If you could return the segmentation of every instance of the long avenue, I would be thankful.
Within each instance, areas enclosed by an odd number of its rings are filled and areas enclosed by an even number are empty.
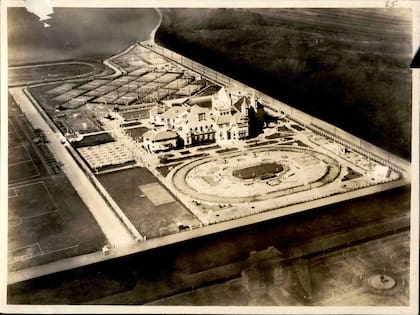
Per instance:
[[[63,169],[66,175],[82,199],[88,207],[98,223],[110,243],[114,246],[124,246],[134,242],[133,238],[104,200],[66,149],[64,145],[60,142],[60,137],[58,133],[51,132],[50,127],[24,93],[23,88],[12,88],[8,90],[32,124],[34,128],[39,128],[43,130],[49,141],[49,147],[55,156],[57,160],[63,163]]]

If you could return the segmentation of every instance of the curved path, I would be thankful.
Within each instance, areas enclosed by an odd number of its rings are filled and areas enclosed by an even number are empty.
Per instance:
[[[155,9],[157,12],[159,17],[159,21],[155,28],[151,31],[148,42],[151,44],[154,44],[155,42],[155,37],[156,33],[160,26],[163,18],[162,13],[159,8],[155,8]]]
[[[92,70],[84,73],[67,76],[61,76],[55,77],[38,79],[27,81],[21,81],[9,82],[9,87],[24,86],[29,85],[49,83],[57,82],[61,82],[69,80],[85,78],[94,75],[96,68],[94,64],[84,61],[65,61],[63,62],[57,62],[38,65],[19,66],[13,67],[9,67],[9,72],[15,70],[28,69],[48,67],[54,66],[77,65],[82,65],[89,66]]]
[[[12,66],[8,66],[9,70],[24,69],[34,68],[43,67],[54,66],[66,64],[83,64],[87,65],[92,66],[92,64],[84,61],[63,61],[61,62],[56,62],[39,64],[31,65]]]
[[[103,63],[114,71],[113,75],[103,76],[100,78],[105,78],[109,79],[118,77],[122,75],[126,75],[127,74],[127,70],[115,63],[114,60],[125,54],[126,54],[137,46],[137,43],[134,43],[127,48],[115,55],[114,55],[107,59],[103,61]]]
[[[332,182],[340,175],[340,166],[337,161],[321,153],[303,148],[268,147],[251,150],[245,154],[254,155],[246,160],[254,160],[258,163],[262,163],[265,157],[286,166],[287,171],[280,173],[281,179],[277,185],[269,186],[266,180],[241,180],[233,177],[230,172],[241,163],[235,161],[243,159],[244,154],[238,152],[226,155],[219,158],[215,157],[200,159],[174,169],[172,180],[175,189],[192,198],[209,202],[234,203],[240,203],[265,200],[279,197],[320,187]],[[313,176],[304,179],[302,169],[308,170],[311,166],[306,167],[301,165],[295,166],[293,159],[313,158],[317,163],[310,172]],[[220,177],[214,175],[204,176],[203,170],[209,174],[216,172],[216,167]],[[286,175],[289,169],[290,173],[296,173],[287,180]],[[266,153],[271,153],[269,157]]]

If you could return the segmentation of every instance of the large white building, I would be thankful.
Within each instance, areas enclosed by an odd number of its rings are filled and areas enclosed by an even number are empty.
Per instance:
[[[158,104],[150,109],[150,121],[156,128],[155,130],[175,132],[178,136],[179,145],[189,146],[202,143],[211,142],[223,143],[229,141],[243,140],[249,136],[249,111],[251,106],[254,106],[255,101],[249,96],[228,95],[224,87],[220,87],[211,95],[184,99],[179,103],[175,102]]]

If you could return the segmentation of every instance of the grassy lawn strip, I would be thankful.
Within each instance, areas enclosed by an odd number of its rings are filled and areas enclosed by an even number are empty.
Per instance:
[[[275,163],[263,163],[265,164],[261,164],[254,166],[244,168],[235,170],[233,171],[232,175],[238,178],[245,179],[251,179],[261,177],[265,175],[273,174],[281,172],[283,170],[283,166],[281,164]]]
[[[248,144],[244,146],[248,148],[249,148],[261,146],[265,145],[274,144],[278,142],[276,141],[270,140],[272,141],[268,141],[258,142],[260,143]]]
[[[226,149],[217,150],[216,153],[221,154],[229,152],[237,151],[239,149],[237,148],[224,148]]]
[[[162,176],[166,177],[171,170],[175,167],[181,164],[182,163],[175,163],[170,165],[160,166],[156,167],[156,168]]]
[[[72,143],[75,148],[79,148],[103,144],[113,142],[115,141],[112,136],[108,133],[103,133],[99,134],[93,135],[83,137],[83,139],[79,141],[76,141]]]
[[[362,176],[363,175],[359,173],[350,168],[348,168],[348,173],[343,177],[342,181],[352,180],[353,179],[358,178]]]
[[[206,153],[198,153],[200,154],[195,154],[187,156],[176,158],[165,158],[160,160],[160,161],[162,164],[166,164],[174,162],[179,162],[190,159],[195,158],[197,158],[207,156],[210,154]]]

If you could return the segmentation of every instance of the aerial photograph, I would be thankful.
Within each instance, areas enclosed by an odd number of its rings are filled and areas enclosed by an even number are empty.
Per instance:
[[[366,8],[153,8],[45,7],[28,7],[7,7],[8,63],[7,118],[1,117],[7,126],[8,177],[1,180],[7,188],[7,261],[7,306],[20,310],[37,306],[137,306],[136,310],[185,310],[189,307],[234,306],[245,312],[250,307],[273,307],[272,312],[281,313],[283,307],[385,307],[403,314],[413,307],[410,220],[415,210],[412,206],[412,120],[413,70],[409,68],[413,55],[413,8]]]

